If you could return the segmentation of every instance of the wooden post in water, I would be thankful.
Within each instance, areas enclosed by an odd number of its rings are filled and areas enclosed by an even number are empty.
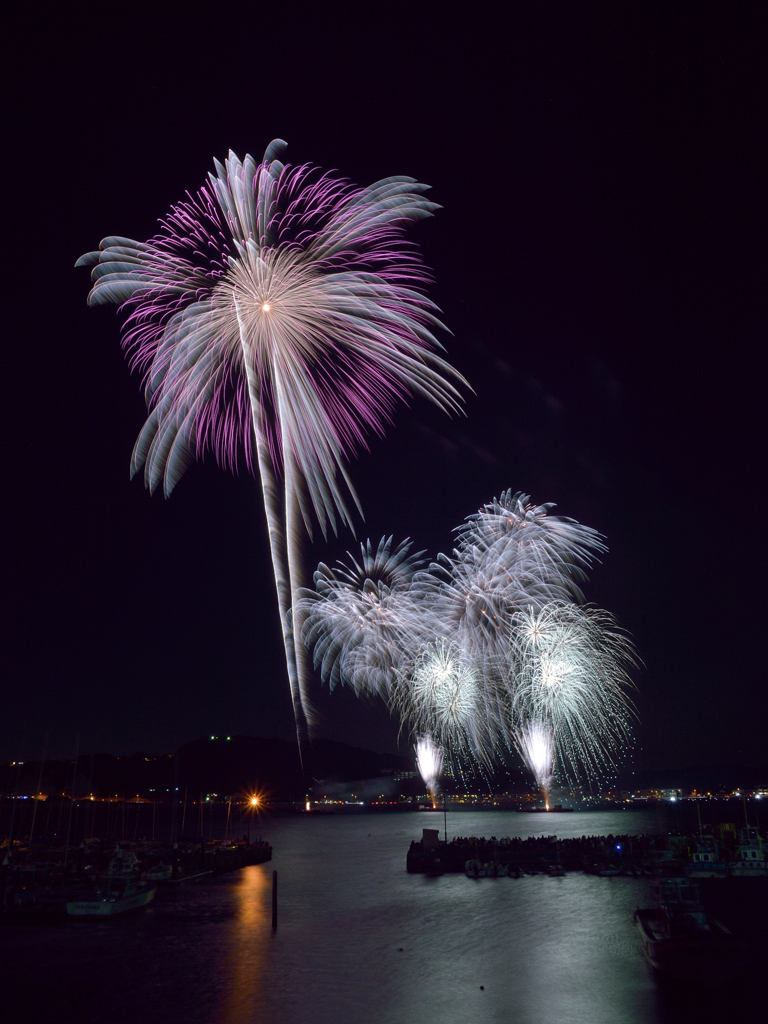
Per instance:
[[[277,870],[273,870],[272,887],[272,931],[276,930],[278,918],[278,874]]]

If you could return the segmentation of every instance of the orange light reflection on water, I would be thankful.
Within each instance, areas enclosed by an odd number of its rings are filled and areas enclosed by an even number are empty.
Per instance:
[[[232,936],[228,958],[231,974],[226,990],[226,1001],[220,1021],[224,1024],[250,1024],[257,1016],[257,1011],[264,984],[266,944],[271,938],[271,874],[270,865],[252,865],[239,870],[237,882],[233,888],[236,914],[236,926],[231,929]]]
[[[265,923],[269,927],[271,923],[271,909],[266,906],[265,900],[271,899],[271,886],[264,865],[252,865],[241,870],[239,880],[235,890],[237,902],[237,917],[240,924],[249,928],[255,927]]]

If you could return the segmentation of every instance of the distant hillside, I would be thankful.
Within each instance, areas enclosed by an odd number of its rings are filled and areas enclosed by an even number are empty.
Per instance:
[[[413,795],[423,791],[423,784],[416,779],[400,779],[400,774],[415,771],[414,758],[379,753],[328,740],[314,741],[308,766],[312,782],[308,784],[303,774],[296,742],[282,739],[244,736],[200,738],[171,753],[156,755],[138,753],[125,757],[103,754],[81,756],[76,761],[46,761],[41,770],[40,761],[0,765],[0,795],[33,795],[39,787],[43,794],[131,798],[138,796],[157,799],[178,791],[181,798],[198,799],[200,794],[241,797],[257,790],[273,801],[303,800],[309,787],[315,797],[349,797],[351,782],[359,799],[403,793]],[[729,769],[705,766],[700,768],[654,770],[622,775],[612,787],[628,790],[671,788],[714,793],[768,786],[768,769]],[[508,764],[500,763],[490,778],[464,771],[461,777],[444,779],[447,791],[527,793],[534,790],[531,778],[510,755]]]
[[[275,800],[303,800],[306,789],[296,742],[273,738],[234,736],[199,739],[183,746],[174,754],[150,755],[138,753],[125,757],[104,754],[81,756],[76,761],[46,761],[41,768],[41,761],[0,765],[0,793],[32,796],[39,787],[42,793],[130,797],[187,791],[191,800],[201,793],[223,796],[243,795],[257,789]],[[361,779],[391,778],[395,773],[414,769],[410,759],[361,749],[328,740],[318,740],[313,744],[311,754],[311,773],[316,785],[332,791],[335,786]]]

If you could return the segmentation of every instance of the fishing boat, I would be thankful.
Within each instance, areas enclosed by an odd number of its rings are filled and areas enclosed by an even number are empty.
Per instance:
[[[719,856],[718,846],[714,837],[701,835],[694,843],[690,861],[686,867],[686,872],[690,878],[726,878],[728,873],[728,867],[724,860]]]
[[[113,916],[146,906],[153,900],[157,889],[156,885],[142,881],[140,877],[138,860],[134,852],[122,849],[118,845],[111,859],[107,871],[98,887],[92,890],[85,890],[72,896],[66,903],[66,912],[68,916],[78,918],[101,918]]]
[[[670,878],[659,881],[656,908],[635,910],[634,921],[639,931],[645,956],[653,970],[663,976],[694,984],[711,986],[725,983],[733,980],[745,972],[751,961],[751,949],[735,938],[723,924],[707,914],[700,901],[697,886],[687,879]]]
[[[733,861],[730,865],[730,873],[734,877],[768,878],[768,862],[766,858],[764,844],[756,828],[747,826],[741,830],[739,843],[736,848]]]

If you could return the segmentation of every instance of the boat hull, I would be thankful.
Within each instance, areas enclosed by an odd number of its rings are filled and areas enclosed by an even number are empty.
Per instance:
[[[768,862],[752,861],[738,861],[731,864],[730,869],[731,876],[735,878],[757,878],[768,879]]]
[[[712,932],[684,935],[664,935],[664,915],[656,910],[638,910],[635,914],[635,921],[642,940],[644,954],[651,968],[660,975],[687,983],[702,986],[717,986],[734,980],[743,974],[750,960],[748,948],[738,941],[718,922],[712,921]]]
[[[141,908],[149,904],[153,899],[156,893],[156,886],[151,886],[139,891],[120,897],[106,897],[90,900],[69,901],[66,905],[66,912],[68,916],[76,918],[99,918],[110,917]]]

